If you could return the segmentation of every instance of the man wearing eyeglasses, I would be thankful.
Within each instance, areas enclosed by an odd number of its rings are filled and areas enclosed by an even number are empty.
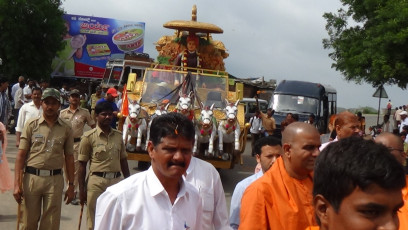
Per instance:
[[[407,154],[404,151],[403,144],[403,140],[398,136],[392,133],[385,132],[383,133],[382,133],[376,137],[375,142],[382,144],[387,147],[390,151],[391,154],[396,158],[398,162],[405,166],[406,162],[406,158]],[[399,229],[408,229],[408,205],[406,202],[408,199],[408,176],[406,176],[407,188],[406,186],[403,190],[402,188],[403,199],[405,202],[404,206],[399,210],[398,214],[400,225]]]

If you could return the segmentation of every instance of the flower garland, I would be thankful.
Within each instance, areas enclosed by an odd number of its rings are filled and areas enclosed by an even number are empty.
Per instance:
[[[187,68],[188,66],[188,56],[189,54],[187,49],[185,50],[184,51],[182,57],[182,66],[183,68]],[[202,61],[199,53],[196,50],[197,58],[197,64],[196,68],[201,68],[201,61]]]

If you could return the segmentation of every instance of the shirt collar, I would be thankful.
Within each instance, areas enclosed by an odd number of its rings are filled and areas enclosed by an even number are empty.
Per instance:
[[[191,157],[191,160],[189,166],[186,171],[186,175],[189,175],[194,169],[196,164],[196,160],[195,157]]]
[[[58,116],[56,124],[62,125],[64,123]],[[44,118],[44,116],[41,116],[39,120],[39,124],[44,123],[42,122],[46,122]]]
[[[98,137],[102,134],[100,133],[104,133],[102,129],[97,125],[96,126],[96,130]],[[108,137],[112,132],[112,130],[110,131]]]
[[[163,186],[157,177],[153,170],[152,166],[150,166],[150,167],[147,171],[147,183],[149,188],[150,194],[153,197],[164,192],[168,197],[168,195]],[[186,194],[186,190],[185,183],[184,179],[181,179],[179,183],[180,183],[180,189],[177,195],[177,198],[184,196]]]

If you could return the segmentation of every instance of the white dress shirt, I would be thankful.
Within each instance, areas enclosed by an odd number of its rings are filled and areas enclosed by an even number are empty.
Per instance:
[[[18,118],[17,124],[16,128],[15,128],[17,132],[22,132],[24,126],[27,121],[32,118],[36,118],[41,116],[43,112],[41,104],[39,108],[39,110],[34,103],[34,102],[30,101],[32,102],[26,103],[20,108]]]
[[[401,123],[399,129],[400,134],[403,130],[403,127],[406,126],[408,126],[408,117],[406,117],[405,120],[402,120],[401,118]]]
[[[323,151],[328,145],[334,142],[337,142],[338,140],[337,135],[336,138],[334,140],[321,144],[320,148],[319,146],[319,151]]]
[[[227,208],[226,203],[225,196],[222,184],[219,174],[212,164],[197,158],[192,157],[190,164],[186,172],[185,180],[192,184],[199,192],[203,202],[203,229],[208,230],[212,230],[231,229],[229,225],[229,221]]]
[[[32,95],[32,90],[29,86],[28,84],[24,87],[23,92],[25,100],[25,103],[32,102],[32,101],[31,97],[30,99],[25,98],[26,95]]]
[[[233,194],[231,198],[230,211],[230,224],[233,229],[236,230],[239,228],[240,220],[240,215],[241,203],[242,197],[247,187],[263,175],[263,171],[261,169],[259,172],[248,177],[238,183],[235,188],[233,192]]]
[[[173,205],[171,203],[168,194],[155,174],[151,166],[147,171],[138,173],[108,188],[97,200],[95,219],[95,230],[106,230],[117,229],[126,230],[130,229],[134,230],[141,229],[161,229],[170,230],[189,229],[191,230],[202,229],[202,202],[197,190],[192,185],[181,180],[180,190]]]
[[[11,95],[14,99],[14,96],[16,92],[20,87],[19,82],[18,82],[14,84],[11,89]]]
[[[263,127],[262,124],[262,119],[259,117],[254,116],[250,118],[249,123],[251,124],[250,129],[250,133],[257,134],[259,134],[261,131]]]

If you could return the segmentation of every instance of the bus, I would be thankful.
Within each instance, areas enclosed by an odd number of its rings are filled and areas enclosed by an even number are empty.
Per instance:
[[[323,134],[328,132],[328,124],[330,116],[337,113],[337,93],[335,89],[328,85],[303,81],[283,80],[277,86],[271,99],[270,106],[274,111],[274,116],[276,123],[276,127],[275,134],[280,137],[281,135],[281,123],[286,117],[288,113],[297,114],[300,122],[308,120],[309,115],[314,114],[315,116],[315,124],[320,133]]]

